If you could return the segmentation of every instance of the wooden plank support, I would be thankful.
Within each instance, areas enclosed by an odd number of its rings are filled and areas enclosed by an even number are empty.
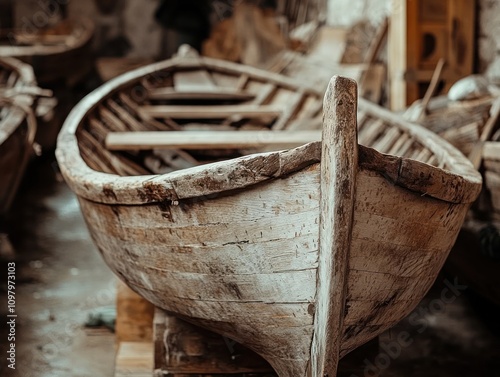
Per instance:
[[[154,312],[154,306],[146,300],[134,292],[122,282],[118,280],[117,293],[117,302],[116,300],[117,310],[116,327],[115,331],[117,343],[130,342],[151,342],[153,337],[153,328],[152,328]]]
[[[155,313],[154,326],[154,362],[155,376],[170,376],[175,377],[179,376],[218,375],[237,375],[243,377],[257,374],[262,375],[274,375],[271,366],[260,356],[246,348],[231,340],[193,325],[166,313],[158,308]]]
[[[222,105],[214,106],[170,106],[143,106],[139,108],[140,114],[147,117],[189,119],[223,119],[230,116],[239,116],[243,118],[264,118],[268,117],[275,118],[281,115],[284,110],[282,106],[262,105],[263,106],[247,105],[226,106]]]
[[[260,147],[269,145],[282,146],[299,146],[310,142],[319,141],[321,138],[321,130],[314,130],[312,131],[198,131],[136,132],[111,132],[107,134],[106,141],[106,147],[110,150],[135,150],[168,149],[172,148],[183,149],[196,149],[194,150],[218,148],[219,149],[230,148],[228,149]]]
[[[267,362],[258,355],[239,344],[228,339],[179,319],[158,308],[155,312],[154,323],[154,377],[212,377],[233,376],[244,377],[249,376],[276,377],[275,373]],[[379,352],[378,337],[352,352],[341,360],[337,377],[352,377],[353,374],[362,376],[366,366],[363,362],[367,359],[375,359]],[[144,356],[150,358],[149,354]]]
[[[153,342],[122,342],[119,346],[115,363],[115,372],[114,377],[152,377],[153,375],[154,356]]]

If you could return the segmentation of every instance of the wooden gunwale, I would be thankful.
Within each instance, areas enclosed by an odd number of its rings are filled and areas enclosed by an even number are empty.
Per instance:
[[[218,193],[223,191],[243,188],[292,173],[306,166],[320,161],[320,144],[316,143],[285,151],[258,154],[227,161],[218,162],[161,175],[125,177],[97,172],[88,167],[81,157],[77,139],[75,134],[83,119],[102,101],[124,88],[132,85],[146,76],[162,70],[185,69],[200,67],[233,73],[246,74],[258,80],[277,84],[293,89],[300,87],[304,93],[319,94],[315,88],[308,87],[290,78],[229,62],[206,58],[177,58],[154,64],[134,70],[112,80],[85,97],[73,110],[68,117],[58,138],[57,157],[70,185],[77,195],[92,201],[111,204],[126,204],[133,205],[170,200],[174,201]],[[415,160],[381,154],[367,147],[360,146],[360,165],[375,169],[398,185],[435,198],[452,202],[470,202],[476,195],[481,185],[481,179],[470,163],[460,152],[433,133],[409,122],[362,99],[359,99],[359,109],[396,126],[429,149],[446,169],[440,169]],[[224,171],[248,171],[257,160],[266,160],[266,171],[243,175],[237,182],[228,182],[227,177],[217,173],[223,168]],[[211,185],[204,185],[200,182],[201,178],[210,180]],[[290,161],[300,161],[290,165]]]

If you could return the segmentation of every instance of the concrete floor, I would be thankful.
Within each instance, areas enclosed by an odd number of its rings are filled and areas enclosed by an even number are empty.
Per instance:
[[[15,371],[0,369],[0,376],[25,377],[100,377],[113,376],[114,351],[114,335],[108,331],[86,330],[83,325],[92,309],[115,304],[115,278],[102,261],[91,241],[80,213],[76,198],[64,183],[59,181],[55,171],[56,165],[52,159],[37,162],[36,166],[32,166],[14,205],[11,238],[17,250],[17,306],[18,320],[16,343],[17,367]],[[2,333],[2,354],[3,356],[6,336]],[[1,305],[1,317],[5,318],[5,306]],[[1,368],[6,367],[2,356]]]
[[[12,210],[12,240],[17,249],[17,301],[18,321],[16,345],[17,355],[17,370],[6,370],[3,356],[0,365],[0,376],[21,377],[112,377],[115,347],[113,334],[105,330],[88,330],[83,326],[92,309],[115,304],[115,279],[101,259],[90,239],[74,196],[56,173],[56,165],[50,157],[33,165]],[[500,311],[477,299],[469,288],[460,286],[453,276],[440,276],[430,293],[410,316],[380,338],[381,350],[378,356],[365,358],[361,363],[363,371],[349,377],[373,376],[379,371],[383,377],[431,377],[435,376],[488,377],[500,376]],[[5,327],[2,326],[0,354],[5,355]],[[455,292],[449,290],[442,294],[450,284],[455,284]],[[1,302],[5,302],[5,289],[2,283]],[[0,305],[0,315],[5,318],[5,305]],[[2,271],[6,271],[6,264],[2,262]]]

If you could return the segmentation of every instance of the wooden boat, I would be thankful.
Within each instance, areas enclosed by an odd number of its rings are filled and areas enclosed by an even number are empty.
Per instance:
[[[480,170],[483,174],[486,189],[474,207],[474,216],[481,221],[489,221],[499,217],[495,214],[500,210],[500,203],[496,193],[497,189],[498,175],[500,171],[498,164],[500,148],[496,146],[500,138],[500,89],[491,84],[487,89],[485,84],[484,94],[476,98],[460,100],[452,100],[446,95],[415,102],[405,113],[405,117],[418,123],[438,134],[452,144],[470,159],[476,169]],[[458,82],[453,86],[452,90],[461,86],[466,89],[478,91],[478,87],[471,84],[473,75]],[[462,95],[467,95],[466,90]]]
[[[10,254],[11,248],[6,236],[5,229],[7,214],[23,175],[30,155],[32,151],[33,143],[37,128],[35,116],[31,108],[33,104],[33,89],[36,84],[35,78],[31,67],[14,59],[6,58],[0,58],[0,65],[0,187],[0,254]]]
[[[447,95],[431,98],[433,90],[431,86],[423,100],[415,102],[407,111],[406,116],[415,120],[425,127],[437,133],[465,154],[481,173],[485,184],[481,194],[472,207],[463,225],[456,244],[452,250],[445,266],[447,273],[456,277],[479,295],[498,305],[500,304],[500,297],[495,270],[498,266],[500,231],[500,192],[497,184],[500,171],[498,164],[500,149],[496,147],[500,138],[500,92],[491,85],[471,85],[474,75],[458,82]],[[466,98],[472,95],[473,99],[452,100],[458,92]],[[439,77],[441,67],[436,69],[435,78]],[[440,81],[432,79],[435,85]]]
[[[426,128],[436,133],[445,139],[466,155],[470,155],[473,151],[474,147],[480,140],[484,130],[490,117],[490,111],[495,100],[496,96],[487,96],[479,99],[467,101],[451,101],[445,96],[439,96],[430,100],[425,112],[418,121],[414,118],[412,113],[423,111],[420,107],[421,101],[415,102],[407,111],[406,115]]]
[[[376,149],[358,144],[356,133],[356,85],[352,80],[336,77],[332,80],[325,98],[323,142],[314,142],[286,150],[252,154],[232,159],[217,150],[209,156],[213,161],[216,154],[224,160],[157,175],[149,175],[138,150],[158,147],[177,131],[157,133],[152,137],[124,148],[135,149],[127,154],[109,151],[111,132],[183,128],[178,122],[215,121],[220,125],[240,111],[239,121],[248,125],[256,122],[257,109],[240,103],[211,111],[203,107],[208,99],[238,95],[245,104],[256,100],[241,94],[242,82],[287,87],[293,80],[229,63],[202,58],[195,61],[173,60],[139,69],[108,82],[77,105],[60,132],[56,154],[63,175],[77,197],[93,239],[109,267],[134,290],[156,305],[179,317],[240,342],[266,358],[280,376],[335,376],[339,358],[398,322],[414,308],[432,284],[454,242],[470,203],[475,200],[481,187],[481,177],[462,154],[434,134],[360,99],[359,141]],[[226,83],[225,90],[215,96],[196,86],[184,91],[171,90],[178,72],[199,77],[200,63],[213,80]],[[281,123],[286,130],[295,119],[292,115],[283,124],[283,114],[303,114],[301,109],[290,112],[290,99],[278,114],[272,105],[258,107],[259,121],[269,115],[269,130]],[[190,138],[198,133],[184,132],[189,142],[176,144],[180,149],[194,148],[190,155],[199,159],[198,151],[206,145]],[[190,97],[188,105],[150,105],[151,98],[172,98],[178,102]],[[291,131],[268,133],[256,131],[276,144],[289,137]],[[247,130],[248,143],[239,139],[234,148],[256,146]],[[204,134],[205,139],[218,139],[216,132]],[[312,93],[297,85],[293,91]],[[191,102],[197,97],[198,107]]]
[[[51,83],[57,80],[64,80],[70,84],[74,83],[89,71],[92,66],[90,49],[94,28],[93,21],[83,18],[76,20],[64,20],[55,25],[33,31],[29,30],[15,30],[0,29],[0,56],[17,58],[32,66],[39,84]]]

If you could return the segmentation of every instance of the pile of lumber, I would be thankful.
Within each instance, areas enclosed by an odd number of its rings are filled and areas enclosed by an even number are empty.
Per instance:
[[[269,56],[273,56],[285,48],[285,36],[279,25],[276,11],[270,7],[263,7],[247,2],[238,2],[235,6],[232,16],[223,20],[214,26],[210,38],[203,43],[203,55],[210,57],[237,62],[258,67],[265,65]]]

